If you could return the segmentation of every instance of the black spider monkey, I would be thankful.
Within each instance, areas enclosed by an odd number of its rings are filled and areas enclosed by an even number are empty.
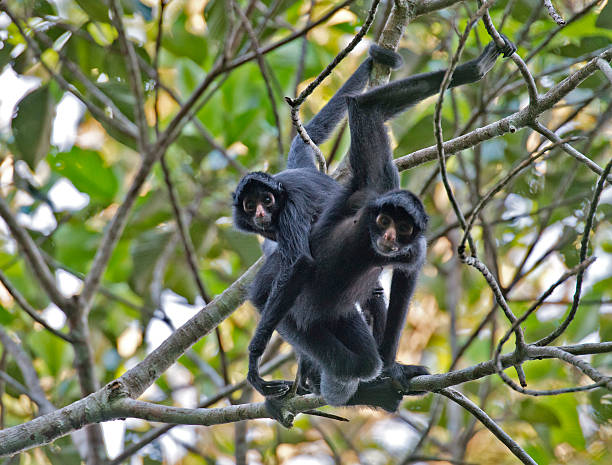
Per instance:
[[[320,376],[317,388],[330,405],[373,405],[395,412],[412,376],[428,373],[423,366],[398,364],[395,358],[407,310],[426,251],[425,230],[429,219],[419,198],[408,191],[399,189],[399,174],[393,162],[385,122],[417,102],[438,92],[445,70],[414,76],[385,85],[360,95],[347,96],[351,142],[349,156],[353,173],[349,185],[335,192],[309,234],[307,252],[298,258],[268,299],[250,346],[248,381],[261,393],[271,398],[285,393],[290,383],[284,381],[264,381],[259,374],[259,359],[275,328],[302,358],[310,361]],[[377,343],[354,303],[365,300],[376,283],[382,267],[393,266],[390,300],[381,341]],[[505,46],[501,49],[491,42],[479,57],[457,67],[452,78],[451,87],[478,81],[491,69],[499,55],[510,56],[517,48],[504,36]]]
[[[288,157],[287,169],[275,175],[253,171],[242,178],[233,194],[234,224],[239,230],[261,234],[266,239],[262,247],[267,260],[255,278],[250,290],[250,299],[259,311],[264,309],[270,293],[276,289],[288,273],[291,265],[301,256],[309,253],[308,236],[312,225],[320,214],[326,201],[341,191],[341,185],[316,168],[314,150],[297,135],[292,142]],[[315,144],[324,142],[347,113],[346,96],[361,93],[368,82],[373,61],[377,61],[395,69],[402,65],[402,58],[394,52],[372,44],[369,58],[365,60],[325,106],[305,127]],[[376,339],[381,340],[386,309],[382,288],[375,286],[370,294],[361,301],[363,311],[371,318]],[[302,359],[299,364],[304,388],[307,380],[318,377],[306,359]]]

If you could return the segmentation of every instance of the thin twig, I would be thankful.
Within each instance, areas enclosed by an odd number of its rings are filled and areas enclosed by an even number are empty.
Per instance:
[[[319,166],[319,171],[326,172],[326,167],[325,159],[320,150],[309,137],[302,124],[299,118],[299,108],[304,101],[314,90],[331,72],[354,48],[360,42],[367,32],[372,23],[376,13],[380,0],[374,0],[365,21],[360,30],[351,41],[332,61],[299,95],[295,100],[288,97],[284,98],[291,107],[291,118],[296,129],[303,141],[313,149]]]
[[[0,269],[0,282],[19,305],[30,317],[40,324],[51,333],[67,342],[72,343],[73,339],[67,334],[61,332],[50,326],[27,301],[23,295],[12,285],[5,274]]]
[[[606,166],[597,183],[590,206],[589,212],[586,219],[581,245],[580,254],[580,263],[584,262],[588,251],[589,237],[593,223],[594,217],[604,184],[604,179],[606,179],[612,168],[612,158]],[[572,306],[567,316],[560,326],[555,329],[552,333],[536,342],[537,346],[544,346],[549,344],[562,334],[567,328],[575,316],[580,300],[584,270],[580,270],[577,275],[575,291]]]
[[[532,395],[536,396],[541,395],[553,395],[559,393],[556,391],[537,391],[525,388],[517,385],[503,372],[500,359],[503,345],[509,338],[513,331],[544,303],[547,298],[552,294],[554,290],[572,276],[580,272],[582,272],[596,260],[592,257],[582,262],[577,266],[567,271],[540,296],[525,313],[514,322],[498,343],[494,354],[494,358],[496,366],[497,373],[504,382],[513,389],[524,394]],[[573,387],[568,389],[563,392],[572,392]]]
[[[553,20],[558,24],[556,25],[562,26],[566,24],[565,20],[561,17],[552,4],[551,0],[544,0],[544,4]]]
[[[256,35],[247,17],[235,0],[231,0],[231,3],[234,10],[238,15],[251,41],[251,48],[256,54],[256,60],[258,64],[270,102],[277,129],[277,142],[279,156],[282,160],[284,153],[282,138],[282,129],[278,110],[275,97],[271,85],[270,71],[263,56],[259,51],[259,43]]]
[[[612,83],[612,68],[609,63],[603,60],[598,58],[596,61],[598,66],[604,74],[608,80]]]
[[[519,70],[527,86],[529,97],[529,109],[535,114],[535,110],[538,100],[538,91],[534,79],[529,70],[526,64],[518,54],[516,51],[510,57],[514,62]],[[504,47],[504,41],[496,30],[489,13],[487,8],[487,10],[483,16],[483,21],[488,33],[499,47]]]
[[[589,158],[584,155],[567,143],[563,143],[560,137],[537,121],[529,125],[535,130],[547,138],[552,142],[560,144],[564,151],[585,165],[594,172],[600,175],[603,173],[603,169]],[[612,176],[607,176],[606,180],[612,184]]]
[[[453,56],[440,87],[440,91],[434,114],[434,131],[436,139],[438,159],[442,181],[454,211],[464,231],[467,229],[466,221],[454,195],[448,179],[445,160],[441,119],[442,104],[444,99],[444,93],[450,84],[451,78],[469,34],[479,17],[485,13],[492,0],[483,4],[469,21],[461,38],[456,52]],[[514,322],[516,318],[507,304],[495,278],[484,264],[476,258],[476,250],[468,230],[467,239],[472,254],[469,258],[465,254],[465,249],[464,245],[459,246],[458,254],[461,261],[478,269],[483,275],[493,291],[497,301],[510,321]],[[525,344],[521,329],[517,327],[516,332],[517,345],[521,346]]]
[[[148,149],[149,144],[148,133],[148,125],[146,120],[144,108],[145,100],[142,84],[142,80],[137,58],[133,45],[127,37],[123,24],[123,16],[121,7],[117,5],[117,0],[110,0],[110,7],[113,17],[113,23],[117,29],[119,41],[123,50],[126,65],[129,75],[128,81],[136,100],[135,111],[138,133],[137,139],[141,155],[144,155]]]
[[[513,168],[495,185],[483,196],[481,198],[470,214],[466,229],[460,243],[464,247],[468,232],[470,231],[479,213],[494,196],[510,183],[513,178],[526,168],[534,163],[539,158],[547,152],[563,144],[572,140],[576,140],[576,138],[570,137],[551,144],[539,150],[532,153]]]
[[[61,62],[70,72],[75,77],[82,83],[85,88],[92,96],[100,101],[103,105],[109,109],[113,120],[127,128],[135,135],[137,131],[136,125],[125,115],[113,101],[82,72],[81,68],[68,58],[61,49],[56,51],[57,55]],[[42,53],[37,44],[26,35],[17,22],[19,18],[11,12],[4,4],[0,4],[0,9],[3,9],[13,20],[31,49],[43,65],[46,66],[43,62]],[[40,40],[48,49],[54,49],[53,41],[49,38],[47,34],[35,27],[31,27],[30,29],[39,41]],[[57,74],[52,76],[57,80]],[[85,101],[80,101],[87,105]],[[116,124],[111,125],[116,127]]]
[[[32,272],[51,301],[63,311],[67,313],[72,312],[74,308],[71,301],[64,296],[59,290],[56,284],[55,279],[44,260],[40,250],[24,227],[19,224],[4,198],[0,197],[0,217],[3,219],[11,233],[13,238],[23,252]]]
[[[455,389],[446,388],[439,391],[438,392],[464,408],[473,415],[488,429],[523,463],[529,465],[538,465],[511,437],[501,429],[501,427],[473,402]]]
[[[39,406],[40,414],[47,414],[52,412],[56,409],[47,398],[41,385],[40,380],[30,357],[23,348],[22,344],[15,342],[4,330],[0,325],[0,340],[5,350],[11,354],[20,370],[27,387],[28,396]]]

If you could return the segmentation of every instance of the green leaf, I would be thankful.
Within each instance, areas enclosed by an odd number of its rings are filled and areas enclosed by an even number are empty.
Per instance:
[[[34,0],[32,6],[34,15],[40,16],[42,17],[48,15],[56,15],[54,7],[48,1],[44,0]]]
[[[149,292],[148,288],[151,281],[155,265],[171,236],[171,233],[153,230],[142,234],[138,239],[133,242],[131,253],[133,261],[133,266],[135,273],[132,275],[130,284],[137,294],[142,295]]]
[[[540,424],[545,424],[551,426],[561,426],[561,423],[554,409],[550,408],[531,399],[526,399],[520,403],[519,416],[521,419],[526,421],[531,424],[539,423]]]
[[[138,0],[122,0],[121,3],[125,12],[128,12],[132,14],[136,12],[140,13],[146,21],[150,21],[153,19],[152,10],[150,6],[144,4]]]
[[[605,36],[590,36],[586,37],[582,37],[578,44],[570,44],[559,48],[558,51],[559,55],[574,58],[590,53],[610,45],[610,38]]]
[[[78,190],[89,195],[92,201],[106,205],[112,202],[118,190],[118,181],[112,169],[104,162],[99,153],[91,150],[86,150],[75,146],[68,152],[58,153],[49,157],[49,164],[52,170],[64,176],[70,180]]]
[[[27,336],[27,341],[29,346],[36,356],[44,361],[48,370],[48,375],[57,376],[63,368],[69,361],[72,357],[72,351],[66,342],[46,330],[39,331],[30,331]]]
[[[604,7],[599,14],[595,23],[597,27],[603,28],[612,29],[612,3],[608,2]]]
[[[1,305],[0,306],[0,324],[4,326],[5,326],[9,324],[15,319],[15,315],[14,315]]]
[[[205,38],[193,34],[187,31],[186,26],[187,17],[182,13],[173,23],[171,31],[163,36],[162,42],[163,48],[169,51],[177,57],[185,57],[189,58],[198,64],[202,64],[206,58],[208,53],[208,42]]]
[[[54,254],[54,257],[69,268],[79,272],[86,273],[95,254],[100,238],[100,234],[90,230],[84,222],[80,221],[75,218],[66,224],[61,225],[54,233],[53,248],[49,252]]]
[[[110,22],[109,14],[110,10],[105,0],[75,0],[78,5],[87,13],[92,20],[103,22]]]
[[[97,86],[116,104],[120,111],[132,121],[135,121],[135,113],[134,109],[136,105],[136,99],[132,92],[130,87],[127,83],[123,82],[107,81],[109,82],[98,83]]]
[[[210,0],[204,10],[204,16],[206,20],[209,31],[209,37],[217,39],[219,41],[223,41],[227,31],[229,23],[228,17],[231,12],[227,11],[227,4],[226,0]]]
[[[582,429],[579,422],[577,407],[577,398],[575,395],[568,394],[539,398],[536,400],[541,406],[545,406],[554,411],[561,423],[561,427],[551,427],[552,436],[554,443],[559,443],[566,442],[576,448],[582,449],[585,445],[585,441]]]
[[[4,46],[0,49],[0,71],[1,73],[3,69],[11,60],[11,53],[13,49],[7,42],[5,42],[0,45]]]
[[[0,268],[12,284],[34,308],[44,308],[49,304],[49,300],[45,293],[40,292],[40,288],[27,263],[22,260],[15,261],[13,256],[0,251]]]
[[[18,104],[17,110],[12,122],[12,128],[14,139],[15,156],[26,162],[33,171],[37,164],[49,152],[51,134],[55,112],[54,101],[48,86],[44,85],[27,94]]]
[[[593,408],[594,417],[599,423],[604,424],[612,422],[612,394],[608,391],[604,389],[598,389],[589,393],[589,399]]]

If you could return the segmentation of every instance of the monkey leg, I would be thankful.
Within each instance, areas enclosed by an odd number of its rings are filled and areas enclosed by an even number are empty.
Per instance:
[[[305,354],[299,354],[299,366],[300,378],[298,388],[303,390],[311,393],[320,394],[321,372],[316,363]]]
[[[375,287],[365,303],[361,303],[362,311],[367,322],[371,327],[373,335],[378,347],[382,344],[387,318],[387,305],[382,287]]]
[[[316,363],[322,374],[326,372],[333,377],[345,380],[354,379],[366,380],[375,378],[380,372],[382,364],[377,348],[376,342],[362,316],[355,311],[334,320],[313,322],[307,329],[298,328],[292,318],[285,318],[278,328],[283,338],[296,348],[300,354],[305,354]]]
[[[395,412],[398,408],[404,394],[400,389],[399,391],[391,378],[382,376],[373,380],[359,383],[355,393],[347,401],[344,405],[363,405],[381,408],[389,412]]]
[[[356,392],[359,384],[359,378],[339,379],[326,371],[322,371],[321,376],[321,394],[328,404],[334,406],[338,406],[347,405],[347,403]]]

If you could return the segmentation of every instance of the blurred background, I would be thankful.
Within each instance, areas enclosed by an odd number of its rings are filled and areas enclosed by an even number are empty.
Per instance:
[[[371,4],[356,0],[304,34],[298,32],[339,5],[339,1],[244,0],[236,3],[244,11],[261,48],[294,34],[296,38],[262,56],[265,70],[253,59],[218,75],[197,104],[197,110],[163,155],[191,239],[205,296],[197,286],[187,260],[161,165],[156,164],[144,183],[106,267],[88,317],[90,358],[99,385],[113,380],[133,366],[209,300],[222,292],[261,256],[258,238],[234,231],[231,219],[231,192],[245,171],[281,171],[294,130],[284,96],[292,97],[320,73],[359,30]],[[20,26],[6,13],[0,13],[0,195],[39,248],[63,296],[79,294],[107,226],[126,196],[142,158],[136,140],[107,121],[118,116],[90,87],[97,89],[132,123],[138,116],[126,61],[107,4],[93,0],[28,0],[5,2]],[[518,460],[487,430],[461,409],[431,395],[407,397],[396,415],[365,409],[325,409],[350,419],[349,424],[301,414],[290,431],[267,419],[210,427],[177,426],[152,441],[148,435],[160,426],[133,419],[102,424],[110,460],[135,443],[141,448],[117,460],[133,464],[270,463],[303,464],[480,463],[515,464]],[[513,179],[481,213],[473,231],[480,256],[498,280],[514,314],[521,315],[563,272],[579,263],[580,241],[597,176],[557,147]],[[438,175],[435,161],[402,172],[402,186],[421,195],[431,219],[428,256],[404,331],[398,358],[405,363],[421,363],[437,374],[489,360],[508,325],[482,275],[457,261],[456,250],[461,233]],[[161,4],[154,1],[122,0],[123,21],[141,70],[147,124],[163,131],[224,53],[229,63],[252,51],[253,42],[226,0],[175,0],[164,2],[161,41],[156,45]],[[606,464],[612,460],[612,396],[603,389],[538,398],[511,391],[496,375],[458,386],[487,412],[540,464]],[[497,1],[490,11],[497,28],[516,43],[542,94],[612,44],[612,7],[604,2],[561,0],[554,4],[568,24],[557,26],[539,0]],[[48,328],[67,335],[72,330],[65,314],[42,290],[5,221],[0,220],[0,271],[47,325],[32,320],[6,286],[0,285],[0,324],[30,357],[45,395],[58,408],[85,396],[75,370],[75,348]],[[247,301],[219,326],[218,332],[201,339],[144,394],[145,400],[192,408],[224,387],[244,380],[247,369],[247,346],[259,316]],[[598,258],[586,274],[580,311],[556,345],[612,340],[612,191],[607,184],[596,214],[589,252]],[[448,92],[442,114],[446,140],[503,118],[527,104],[528,92],[512,61],[500,59],[484,81]],[[598,71],[539,119],[561,137],[581,137],[571,144],[603,167],[611,157],[611,83]],[[517,163],[546,142],[528,128],[487,141],[448,159],[451,182],[464,212],[469,212],[482,196]],[[418,16],[408,26],[398,48],[406,63],[391,79],[447,67],[476,2],[446,2],[449,7]],[[303,104],[301,116],[305,122],[318,111],[364,59],[369,42],[377,40],[394,2],[382,1],[368,35]],[[2,344],[0,368],[0,428],[32,420],[39,408],[9,380],[26,384],[22,369]],[[434,144],[433,124],[434,96],[391,122],[396,158]],[[551,333],[570,309],[576,281],[570,278],[523,325],[528,343]],[[541,360],[524,365],[530,389],[551,389],[589,384],[581,372],[557,360]],[[77,449],[67,436],[46,447],[34,449],[1,463],[81,463]],[[348,150],[348,132],[342,128],[322,148],[332,171]],[[471,34],[461,61],[475,58],[490,40],[481,23]],[[241,389],[214,405],[261,401],[260,395]],[[584,357],[604,373],[612,373],[611,354]],[[296,371],[291,359],[269,376],[291,379]],[[290,347],[277,341],[269,356],[290,353]],[[82,100],[103,110],[95,117]]]

